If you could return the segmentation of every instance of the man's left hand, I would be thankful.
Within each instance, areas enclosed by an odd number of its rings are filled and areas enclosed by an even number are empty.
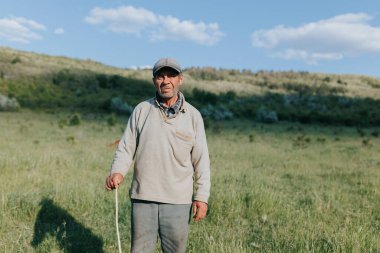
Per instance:
[[[197,222],[206,217],[206,214],[208,209],[208,205],[207,203],[195,200],[193,203],[193,217],[195,222]]]

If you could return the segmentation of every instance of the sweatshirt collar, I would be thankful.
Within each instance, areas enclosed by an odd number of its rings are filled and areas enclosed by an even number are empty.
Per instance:
[[[184,102],[185,100],[184,95],[180,92],[178,92],[178,98],[177,100],[172,106],[168,107],[163,103],[161,98],[157,92],[156,93],[155,101],[157,105],[165,114],[168,118],[173,118],[177,116],[179,112],[185,112],[184,106]]]

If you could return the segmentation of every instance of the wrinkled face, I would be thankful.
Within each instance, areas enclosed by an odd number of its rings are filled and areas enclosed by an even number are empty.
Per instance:
[[[160,97],[166,100],[168,100],[174,97],[178,94],[179,88],[179,87],[182,83],[183,79],[183,75],[178,73],[178,72],[173,69],[169,68],[164,68],[160,70],[159,70],[157,74],[153,77],[153,82]]]

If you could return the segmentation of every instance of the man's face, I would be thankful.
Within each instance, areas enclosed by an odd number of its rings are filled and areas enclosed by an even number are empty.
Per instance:
[[[166,99],[170,99],[174,97],[178,94],[179,88],[183,80],[183,75],[178,73],[178,72],[173,69],[169,68],[164,68],[160,70],[159,70],[157,74],[153,77],[153,82],[161,98]]]

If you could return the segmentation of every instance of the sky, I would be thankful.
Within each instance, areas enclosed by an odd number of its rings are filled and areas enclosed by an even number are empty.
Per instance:
[[[0,0],[0,46],[57,56],[65,56],[80,59],[89,59],[113,66],[124,68],[142,68],[151,67],[160,57],[176,57],[183,67],[213,67],[218,68],[277,71],[304,71],[325,73],[369,75],[380,78],[380,0],[322,0],[316,1],[294,0],[280,1],[268,0],[264,1],[246,0],[194,0],[190,1],[174,0],[149,1],[145,0],[53,0]]]

